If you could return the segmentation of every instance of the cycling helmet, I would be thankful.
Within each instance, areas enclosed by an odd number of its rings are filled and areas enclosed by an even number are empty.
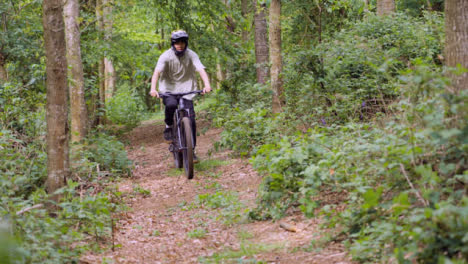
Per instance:
[[[181,56],[183,56],[188,46],[188,39],[189,37],[187,33],[183,30],[178,30],[171,33],[171,46],[176,55],[180,57]],[[177,51],[174,46],[175,43],[181,41],[185,43],[185,49],[181,51]]]

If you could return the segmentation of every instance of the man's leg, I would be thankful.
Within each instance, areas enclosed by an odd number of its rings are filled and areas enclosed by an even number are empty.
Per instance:
[[[172,131],[171,127],[173,126],[173,117],[178,103],[175,97],[171,96],[163,98],[163,102],[165,106],[165,118],[166,128],[164,131],[164,137],[167,141],[172,139]]]

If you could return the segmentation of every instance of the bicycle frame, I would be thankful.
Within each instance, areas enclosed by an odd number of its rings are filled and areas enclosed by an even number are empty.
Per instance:
[[[168,151],[172,152],[174,157],[176,168],[180,168],[184,167],[188,178],[189,179],[193,178],[193,153],[194,147],[193,143],[195,139],[192,130],[192,123],[189,118],[193,114],[191,109],[186,109],[184,103],[184,95],[200,93],[203,91],[194,91],[187,93],[164,93],[160,95],[164,97],[174,96],[177,101],[177,108],[173,115],[174,121],[172,133],[173,135]]]

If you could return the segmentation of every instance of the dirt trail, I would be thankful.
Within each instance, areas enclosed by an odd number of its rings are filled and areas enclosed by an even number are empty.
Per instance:
[[[279,221],[248,222],[245,218],[245,210],[253,206],[261,179],[245,159],[231,158],[228,152],[211,153],[213,144],[219,137],[221,130],[212,128],[198,137],[197,153],[202,161],[195,170],[195,180],[185,180],[182,172],[173,169],[173,161],[162,135],[163,123],[148,122],[130,132],[127,138],[130,142],[128,149],[129,158],[136,164],[132,178],[119,182],[119,190],[124,193],[125,201],[131,210],[115,224],[114,243],[119,246],[114,251],[110,250],[99,255],[87,255],[82,257],[82,263],[289,263],[351,263],[341,244],[329,245],[321,250],[303,250],[310,246],[312,240],[319,238],[318,219],[306,219],[300,214],[289,216],[281,221],[296,227],[298,232],[289,232],[279,227]]]

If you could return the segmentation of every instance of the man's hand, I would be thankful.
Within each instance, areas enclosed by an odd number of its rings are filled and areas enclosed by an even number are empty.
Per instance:
[[[211,91],[211,87],[207,86],[208,87],[204,87],[202,91],[203,91],[203,94],[208,93]]]
[[[159,93],[155,90],[151,90],[150,93],[151,96],[154,97],[160,98],[159,97]]]

